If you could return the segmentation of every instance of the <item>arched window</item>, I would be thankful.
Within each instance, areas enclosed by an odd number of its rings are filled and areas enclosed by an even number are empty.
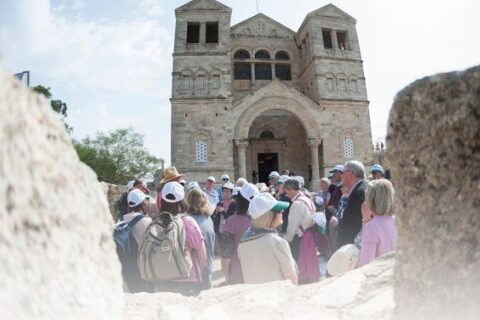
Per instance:
[[[291,68],[290,64],[276,64],[275,67],[275,72],[276,78],[287,81],[291,81]]]
[[[246,59],[250,59],[250,54],[245,50],[237,50],[234,55],[234,59],[244,60]]]
[[[267,130],[263,131],[260,135],[260,139],[265,140],[269,139],[273,139],[275,138],[273,133],[271,132],[272,131]]]
[[[276,53],[275,58],[277,60],[289,60],[289,57],[287,53],[283,51],[280,51]]]
[[[260,50],[255,53],[255,59],[265,60],[269,60],[270,59],[270,55],[267,51],[263,50]]]
[[[255,79],[260,80],[272,80],[272,71],[271,64],[267,63],[256,63],[255,66]]]
[[[234,79],[237,80],[251,80],[251,71],[250,64],[248,63],[234,63]]]

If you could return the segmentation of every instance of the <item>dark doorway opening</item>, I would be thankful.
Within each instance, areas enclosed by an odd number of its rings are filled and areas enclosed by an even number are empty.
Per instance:
[[[268,186],[268,175],[273,171],[278,171],[278,153],[259,153],[258,156],[258,181],[266,183]]]

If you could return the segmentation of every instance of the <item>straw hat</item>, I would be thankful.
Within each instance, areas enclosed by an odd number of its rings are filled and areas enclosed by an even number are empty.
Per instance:
[[[160,182],[161,184],[169,182],[181,177],[185,175],[183,174],[179,174],[176,168],[177,167],[172,166],[165,169],[163,174],[163,178]]]

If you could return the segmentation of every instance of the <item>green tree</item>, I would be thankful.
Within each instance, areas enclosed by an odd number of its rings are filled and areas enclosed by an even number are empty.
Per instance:
[[[50,102],[52,109],[56,112],[60,114],[63,121],[64,121],[67,132],[70,133],[73,131],[73,128],[68,125],[65,121],[65,119],[67,116],[67,104],[61,100],[56,100],[52,99],[52,95],[50,91],[50,87],[45,87],[41,85],[37,85],[36,87],[33,87],[33,90],[38,93],[44,95]]]
[[[149,178],[153,177],[153,173],[160,167],[163,160],[151,155],[144,146],[144,137],[130,128],[128,129],[118,129],[107,134],[103,133],[97,133],[94,139],[87,137],[79,141],[74,141],[74,145],[80,159],[95,171],[100,181],[116,184],[126,184],[126,181],[141,178]]]

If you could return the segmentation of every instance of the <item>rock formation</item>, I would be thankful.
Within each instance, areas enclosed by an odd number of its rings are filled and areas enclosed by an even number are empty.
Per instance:
[[[259,285],[240,285],[224,287],[203,292],[198,298],[187,298],[177,294],[167,293],[145,294],[127,294],[125,315],[124,320],[141,320],[145,319],[226,320],[245,319],[258,320],[296,319],[303,320],[332,319],[379,320],[389,320],[394,306],[393,299],[393,272],[394,254],[389,254],[362,268],[349,272],[342,276],[328,279],[315,284],[300,286],[293,286],[287,281],[270,283]]]
[[[395,314],[397,319],[478,319],[480,315],[480,160],[480,67],[475,67],[464,72],[443,74],[423,79],[412,84],[398,94],[390,115],[387,142],[388,148],[387,157],[390,162],[397,193],[396,211],[400,238],[395,267],[395,293],[396,309]]]
[[[0,289],[0,320],[17,319],[121,319],[123,298],[120,268],[112,240],[112,221],[102,189],[93,172],[80,162],[62,122],[46,100],[21,84],[0,67]]]

